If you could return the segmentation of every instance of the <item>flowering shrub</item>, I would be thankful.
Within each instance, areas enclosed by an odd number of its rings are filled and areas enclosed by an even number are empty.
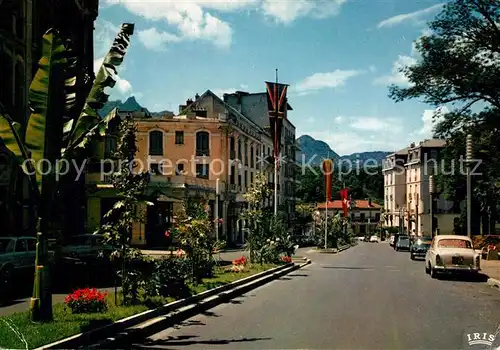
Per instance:
[[[289,256],[282,256],[281,259],[282,262],[286,263],[290,263],[292,262],[292,258]]]
[[[232,265],[233,263],[231,270],[233,272],[239,272],[243,271],[245,266],[247,262],[247,258],[246,260],[245,256],[241,256],[241,257],[232,261]]]
[[[73,314],[84,313],[88,313],[105,312],[107,309],[106,299],[107,293],[101,292],[94,288],[86,288],[84,289],[79,289],[68,295],[66,297],[64,302],[71,310]]]

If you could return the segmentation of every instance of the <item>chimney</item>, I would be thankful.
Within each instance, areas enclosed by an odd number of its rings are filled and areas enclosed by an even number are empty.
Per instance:
[[[195,100],[199,99],[200,96],[197,92],[195,95]]]
[[[368,206],[371,207],[372,207],[372,201],[370,197],[368,200]]]
[[[186,107],[192,104],[193,102],[193,101],[190,97],[186,102]]]

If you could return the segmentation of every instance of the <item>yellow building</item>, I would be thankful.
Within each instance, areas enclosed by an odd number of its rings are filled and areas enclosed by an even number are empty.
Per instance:
[[[214,215],[217,182],[219,186],[219,217],[224,219],[219,228],[219,236],[225,238],[231,244],[244,244],[244,222],[239,222],[239,213],[247,206],[243,195],[251,184],[258,172],[264,172],[269,179],[273,178],[273,166],[261,160],[271,154],[272,141],[267,132],[209,91],[188,101],[179,107],[179,115],[166,115],[154,118],[143,112],[133,113],[138,129],[137,137],[138,151],[136,158],[139,170],[150,171],[151,176],[146,195],[154,202],[155,206],[138,208],[145,218],[144,222],[135,224],[132,231],[132,243],[137,245],[160,246],[165,243],[164,232],[171,226],[175,219],[174,214],[185,198],[202,198],[207,199]],[[87,184],[89,189],[87,230],[96,229],[102,222],[102,216],[117,199],[111,186],[106,187],[106,176],[98,171],[87,174]],[[100,145],[102,151],[111,152],[116,145],[115,136],[108,136],[105,142]],[[273,203],[268,199],[268,206]]]

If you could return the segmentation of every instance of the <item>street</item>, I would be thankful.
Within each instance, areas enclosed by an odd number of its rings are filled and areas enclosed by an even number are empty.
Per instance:
[[[338,254],[322,254],[310,251],[306,254],[314,261],[308,266],[232,301],[214,308],[205,314],[196,316],[171,329],[167,329],[132,347],[145,349],[214,348],[237,349],[335,349],[457,349],[464,348],[463,336],[469,332],[494,333],[500,322],[500,293],[482,282],[453,279],[437,280],[425,275],[423,261],[410,261],[408,252],[394,252],[386,242],[378,243],[363,243]]]

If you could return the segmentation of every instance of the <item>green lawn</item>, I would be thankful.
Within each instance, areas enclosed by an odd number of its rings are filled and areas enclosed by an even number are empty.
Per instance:
[[[0,348],[15,349],[23,349],[27,347],[31,349],[92,329],[97,328],[118,320],[144,311],[148,309],[147,305],[115,306],[113,293],[108,298],[108,309],[107,313],[73,315],[62,303],[53,305],[54,321],[49,323],[35,324],[30,321],[28,312],[17,313],[6,317],[0,317]],[[190,286],[192,293],[196,294],[238,280],[274,267],[274,265],[254,265],[239,273],[233,273],[224,269],[218,270],[216,277],[204,279],[202,284],[195,286]],[[172,301],[172,299],[159,298],[148,304],[152,307]]]

